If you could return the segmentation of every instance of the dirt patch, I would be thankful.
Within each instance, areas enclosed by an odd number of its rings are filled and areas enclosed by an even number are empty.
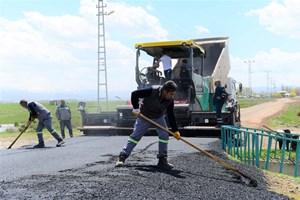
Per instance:
[[[300,186],[299,182],[298,182],[290,177],[291,176],[283,176],[275,174],[268,172],[264,172],[264,176],[267,178],[267,182],[270,190],[278,193],[287,195],[294,198],[298,200],[300,200]]]
[[[247,127],[253,128],[264,129],[263,125],[268,125],[267,122],[268,120],[277,116],[286,111],[290,106],[295,105],[299,105],[300,103],[300,99],[295,99],[283,98],[281,99],[277,99],[276,101],[268,102],[250,107],[241,109],[241,116],[242,126]],[[295,127],[290,127],[288,128],[292,131],[299,131],[300,129],[294,128]]]

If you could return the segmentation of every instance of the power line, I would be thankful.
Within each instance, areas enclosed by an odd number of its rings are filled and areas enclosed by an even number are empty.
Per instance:
[[[109,15],[113,13],[115,11],[112,11],[108,13],[104,13],[104,9],[106,5],[107,4],[103,5],[103,0],[99,0],[97,5],[96,8],[98,8],[98,15],[97,13],[98,19],[98,71],[97,76],[98,74],[97,81],[97,108],[99,113],[101,109],[100,106],[100,101],[105,99],[106,103],[106,111],[108,111],[108,91],[107,86],[108,88],[107,81],[107,75],[106,56],[105,35],[105,30],[104,15]]]
[[[249,94],[248,93],[249,97],[252,97],[252,81],[251,74],[252,72],[251,68],[251,64],[255,62],[254,60],[247,60],[249,61],[244,61],[244,63],[248,64],[248,80]]]
[[[269,70],[265,70],[267,77],[267,96],[270,97],[270,90],[269,83],[270,81],[269,72],[272,72]]]

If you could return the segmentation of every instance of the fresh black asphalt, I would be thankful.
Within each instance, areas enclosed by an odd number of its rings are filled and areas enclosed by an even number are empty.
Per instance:
[[[154,136],[144,136],[122,168],[115,168],[114,166],[120,152],[128,137],[124,136],[98,137],[82,136],[68,139],[64,147],[56,147],[54,142],[46,143],[47,148],[41,149],[33,149],[29,146],[0,150],[0,199],[6,200],[17,199],[116,199],[214,199],[290,199],[286,196],[268,191],[265,178],[260,170],[227,159],[220,147],[220,139],[208,138],[185,138],[190,142],[220,158],[257,181],[258,187],[252,187],[243,183],[238,175],[184,143],[173,138],[169,142],[169,161],[176,167],[172,170],[163,170],[157,167],[157,158],[158,138]]]

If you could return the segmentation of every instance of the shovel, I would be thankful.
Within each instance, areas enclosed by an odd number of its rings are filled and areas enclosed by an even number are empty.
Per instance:
[[[19,135],[17,137],[11,144],[7,149],[11,149],[11,148],[14,144],[19,138],[28,128],[30,125],[34,120],[30,120],[32,121],[28,121],[26,125]]]
[[[250,178],[250,177],[226,163],[222,160],[215,156],[200,148],[192,143],[181,137],[180,137],[179,141],[180,140],[191,146],[207,156],[223,165],[224,167],[237,173],[240,177],[242,181],[243,182],[247,185],[255,187],[257,187],[257,181]],[[176,134],[152,120],[140,113],[133,113],[138,117],[140,117],[144,119],[154,125],[168,133],[176,137]]]

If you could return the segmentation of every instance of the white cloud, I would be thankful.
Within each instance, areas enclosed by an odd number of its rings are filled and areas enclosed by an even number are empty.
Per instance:
[[[209,33],[209,30],[206,28],[202,26],[195,26],[196,31],[200,34],[205,33]]]
[[[110,52],[107,57],[107,66],[109,66],[108,71],[107,69],[108,74],[109,90],[112,91],[126,90],[129,91],[136,89],[137,85],[135,82],[135,51],[131,48],[127,47],[123,45],[118,41],[113,41],[109,40],[108,42],[107,40],[108,48],[108,52]]]
[[[295,63],[300,63],[300,52],[296,52],[292,53],[283,51],[279,49],[274,48],[267,51],[261,51],[257,53],[253,59],[244,59],[237,57],[231,57],[231,63],[232,69],[229,75],[233,77],[238,81],[244,83],[242,84],[249,88],[249,65],[243,61],[254,60],[254,62],[250,66],[252,71],[251,76],[252,87],[267,87],[268,82],[270,87],[275,85],[279,90],[281,86],[299,86],[299,77],[298,72],[299,66],[295,66]],[[266,81],[269,79],[269,82]]]
[[[120,35],[121,34],[124,38],[133,39],[149,38],[157,40],[166,40],[168,33],[165,29],[161,27],[160,23],[158,18],[147,13],[147,12],[144,8],[136,6],[130,6],[126,4],[122,3],[109,3],[109,9],[116,11],[112,15],[105,18],[107,26],[107,30],[112,34],[114,32]]]
[[[292,38],[300,38],[300,1],[296,0],[285,0],[281,3],[274,1],[265,7],[260,9],[253,10],[245,14],[251,16],[258,16],[260,24],[266,27],[266,29],[278,35],[284,35],[288,36]]]
[[[148,4],[146,7],[148,11],[149,9],[149,11],[153,10],[153,7],[152,6]]]
[[[20,89],[32,92],[38,93],[42,92],[50,95],[59,92],[73,92],[76,99],[76,93],[85,90],[95,90],[95,97],[97,89],[97,36],[98,24],[96,15],[98,11],[95,6],[98,2],[94,0],[81,0],[81,5],[78,15],[46,16],[40,13],[32,11],[24,13],[24,17],[20,20],[12,21],[0,17],[0,35],[1,39],[0,48],[0,88],[5,88],[9,90]],[[140,7],[132,7],[122,3],[109,3],[107,9],[114,10],[114,14],[110,16],[106,16],[106,29],[108,37],[106,38],[107,64],[107,74],[108,92],[115,92],[127,90],[129,95],[131,90],[136,89],[135,76],[135,53],[133,47],[134,43],[129,39],[146,38],[165,39],[168,33],[160,26],[159,19],[147,13],[147,11]],[[128,39],[130,44],[125,44],[116,40],[113,36],[120,36]]]
[[[75,88],[77,81],[72,79],[72,77],[78,77],[77,73],[83,65],[87,69],[91,67],[92,59],[88,59],[84,56],[79,56],[79,51],[82,54],[91,52],[94,45],[92,40],[88,40],[89,45],[82,45],[88,41],[83,38],[90,38],[90,31],[83,35],[84,29],[78,29],[79,26],[85,29],[90,26],[88,22],[81,18],[67,15],[65,16],[47,17],[35,12],[26,12],[22,20],[16,21],[8,21],[4,19],[0,21],[1,25],[5,28],[0,31],[3,41],[0,45],[1,62],[1,87],[13,89],[25,88],[30,91],[34,92],[47,91],[54,91],[63,90],[67,88]],[[89,71],[86,71],[87,74],[80,74],[89,77]]]

